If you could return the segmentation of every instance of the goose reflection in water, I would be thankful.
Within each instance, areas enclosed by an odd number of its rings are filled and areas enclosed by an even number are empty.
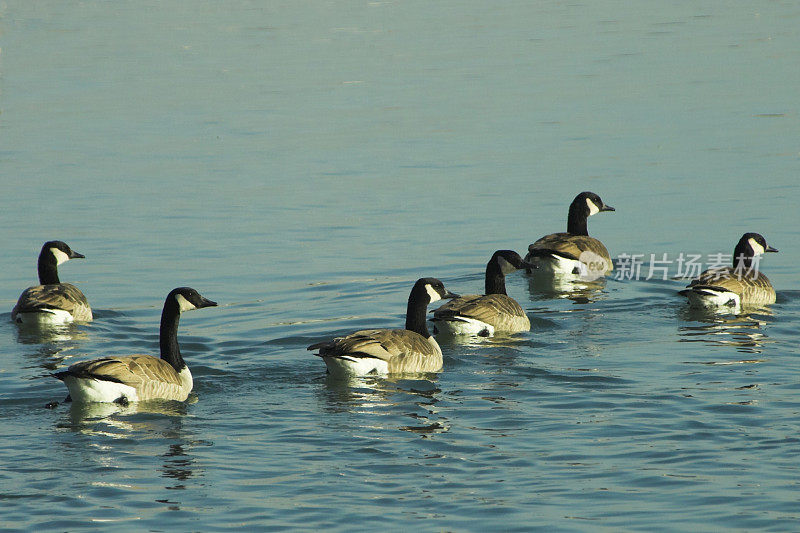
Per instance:
[[[69,402],[69,419],[70,425],[66,426],[73,430],[90,435],[96,434],[122,438],[130,438],[129,432],[141,432],[151,434],[161,434],[166,437],[175,436],[181,432],[181,418],[187,415],[187,404],[196,403],[198,398],[192,394],[186,402],[159,400],[132,402],[127,405],[101,402]],[[123,433],[110,433],[111,428],[119,430]]]
[[[577,304],[584,304],[593,302],[604,298],[604,294],[602,290],[605,286],[606,282],[604,278],[590,281],[586,280],[574,280],[558,278],[543,278],[529,277],[527,281],[532,300],[543,300],[568,299],[573,301]]]
[[[773,315],[768,309],[759,309],[758,314],[725,316],[701,309],[684,308],[680,310],[681,319],[688,321],[702,322],[698,325],[687,325],[679,328],[680,342],[700,342],[712,346],[735,346],[738,352],[760,354],[764,345],[774,342],[764,333],[763,328],[768,322],[764,319]]]
[[[184,482],[197,476],[196,460],[191,454],[191,448],[198,445],[209,445],[201,441],[188,441],[183,437],[182,419],[186,416],[188,407],[187,402],[161,401],[132,402],[127,405],[97,402],[70,404],[67,420],[59,425],[93,438],[83,460],[87,463],[106,468],[117,468],[129,460],[131,439],[148,448],[160,448],[165,443],[168,449],[160,454],[159,475],[170,482],[164,488],[170,490],[182,490],[187,488]],[[159,457],[159,449],[150,454],[141,451],[137,446],[137,455],[144,457]],[[179,502],[157,500],[174,510],[179,508]],[[189,402],[196,401],[196,397],[190,396]]]
[[[423,435],[448,431],[449,427],[447,419],[438,414],[437,405],[441,391],[436,382],[436,374],[425,373],[421,374],[395,375],[387,377],[351,376],[346,379],[326,377],[324,386],[318,389],[320,398],[325,404],[325,411],[332,413],[350,412],[364,415],[364,427],[379,427],[394,428]],[[412,420],[408,425],[396,425],[398,415],[408,417]],[[382,416],[387,417],[384,424]]]
[[[45,326],[36,324],[26,325],[20,325],[15,329],[17,342],[24,345],[49,344],[81,340],[85,340],[88,336],[84,326],[73,323],[59,325],[47,325]]]
[[[194,473],[193,468],[195,461],[193,457],[187,454],[182,444],[169,444],[169,450],[162,456],[164,459],[162,477],[175,480],[179,484],[164,487],[170,490],[182,490],[186,488],[185,484],[180,483],[193,477]]]
[[[68,360],[84,353],[82,343],[88,339],[89,335],[73,324],[63,326],[53,327],[45,329],[24,327],[16,328],[17,342],[25,347],[21,349],[24,362],[20,363],[20,368],[31,369],[36,369],[37,377],[48,378]]]

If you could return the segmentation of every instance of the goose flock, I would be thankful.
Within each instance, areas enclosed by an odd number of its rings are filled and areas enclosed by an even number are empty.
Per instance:
[[[566,232],[549,234],[531,244],[524,259],[514,250],[498,250],[489,258],[485,273],[485,294],[460,296],[449,291],[439,279],[424,276],[414,283],[408,299],[405,327],[401,329],[368,329],[316,343],[307,348],[322,358],[331,376],[349,376],[436,372],[442,369],[442,351],[434,335],[486,337],[501,333],[512,334],[530,330],[530,321],[522,306],[506,293],[505,276],[517,270],[523,270],[534,278],[554,281],[598,279],[610,273],[614,267],[610,254],[601,241],[588,235],[587,219],[594,214],[616,211],[593,192],[582,192],[575,197],[569,207]],[[185,401],[193,387],[192,375],[180,352],[177,335],[179,319],[183,312],[218,305],[188,286],[171,290],[164,303],[160,327],[160,357],[142,354],[111,356],[76,363],[53,375],[69,389],[67,400],[78,402],[114,402],[122,404],[155,399]],[[758,270],[757,256],[775,251],[759,233],[747,232],[735,245],[732,266],[706,270],[680,292],[692,307],[739,314],[744,309],[768,305],[776,302],[776,293],[767,277]],[[48,241],[43,245],[38,258],[39,285],[25,289],[11,312],[12,320],[22,326],[42,326],[93,321],[92,309],[79,288],[59,280],[58,266],[71,259],[86,258],[61,241]],[[449,300],[433,312],[433,334],[428,329],[426,316],[428,305],[441,300]]]

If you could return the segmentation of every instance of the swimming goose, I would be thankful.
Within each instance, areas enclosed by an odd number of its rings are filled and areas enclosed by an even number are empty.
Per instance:
[[[329,373],[335,376],[423,372],[436,372],[442,368],[442,353],[438,344],[428,331],[426,323],[426,310],[429,303],[445,298],[453,298],[458,296],[448,291],[440,280],[433,278],[421,278],[413,286],[408,301],[405,329],[382,329],[364,330],[309,346],[308,350],[320,350],[317,354],[326,363]]]
[[[522,268],[535,268],[531,264],[526,262],[513,250],[497,250],[487,264],[485,278],[485,295],[464,295],[448,302],[434,311],[433,321],[438,332],[454,335],[467,335],[490,336],[497,332],[507,332],[512,333],[530,330],[530,321],[521,306],[512,298],[507,295],[505,285],[505,275]]]
[[[569,209],[566,233],[557,233],[546,235],[530,245],[525,260],[538,266],[539,272],[559,276],[572,274],[593,279],[604,275],[613,269],[613,264],[606,248],[602,242],[588,235],[587,218],[600,212],[615,211],[613,207],[607,205],[597,194],[590,192],[581,192],[572,202]]]
[[[69,390],[69,399],[79,402],[114,402],[125,404],[129,402],[156,399],[184,401],[193,387],[192,376],[180,353],[177,337],[177,330],[181,313],[189,310],[218,305],[205,298],[192,288],[182,287],[171,291],[166,298],[161,316],[160,333],[160,359],[149,355],[110,356],[71,365],[66,371],[59,372],[53,375],[63,381]]]
[[[73,258],[84,258],[85,256],[72,250],[67,244],[61,241],[48,241],[43,246],[38,258],[38,275],[40,285],[29,287],[22,293],[12,311],[12,320],[21,324],[60,324],[76,321],[88,322],[93,318],[91,309],[85,296],[77,287],[68,283],[60,283],[57,266]]]
[[[742,306],[760,306],[775,303],[776,293],[767,277],[758,270],[758,264],[753,265],[753,258],[767,252],[778,252],[778,250],[767,245],[765,238],[757,233],[745,233],[734,248],[733,266],[706,270],[679,293],[686,296],[691,306],[704,308],[729,307],[739,311]]]

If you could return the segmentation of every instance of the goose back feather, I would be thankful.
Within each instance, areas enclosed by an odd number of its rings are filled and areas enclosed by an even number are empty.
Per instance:
[[[113,357],[104,357],[99,359],[77,363],[71,366],[68,371],[55,374],[58,378],[63,380],[69,389],[72,401],[94,401],[103,402],[114,401],[124,395],[128,401],[142,401],[156,399],[184,401],[193,387],[192,374],[186,366],[179,373],[166,360],[143,354],[136,354],[127,356]]]
[[[24,290],[12,311],[12,319],[18,322],[37,321],[51,321],[50,316],[62,315],[59,311],[67,313],[71,318],[71,320],[87,322],[93,319],[92,311],[83,293],[75,286],[69,283],[58,283],[60,284],[37,285]]]
[[[319,349],[318,355],[329,363],[328,368],[355,363],[365,367],[373,367],[362,373],[409,373],[436,372],[442,368],[442,351],[433,337],[426,338],[415,332],[403,329],[374,329],[357,331],[349,335],[310,346],[309,350]],[[364,360],[358,363],[357,359]]]
[[[440,329],[449,328],[452,333],[474,333],[487,336],[492,335],[497,331],[508,332],[530,331],[530,320],[519,303],[509,296],[502,294],[490,294],[488,295],[464,295],[445,304],[434,312],[434,321]],[[455,323],[444,327],[443,322]],[[484,325],[491,326],[487,329]]]
[[[563,232],[544,236],[529,246],[526,260],[531,262],[538,263],[537,259],[548,259],[554,256],[563,258],[578,262],[584,252],[590,252],[605,261],[604,273],[612,272],[613,268],[613,263],[607,249],[603,243],[597,239],[587,235],[573,235]],[[571,272],[576,275],[581,272]]]

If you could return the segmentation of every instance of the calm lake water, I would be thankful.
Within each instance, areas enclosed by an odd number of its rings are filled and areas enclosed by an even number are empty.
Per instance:
[[[800,318],[799,109],[800,6],[793,2],[700,5],[694,2],[225,2],[7,2],[0,4],[0,168],[4,225],[0,266],[0,528],[11,530],[429,530],[797,530],[800,513],[800,362],[797,329]],[[589,232],[603,240],[613,255],[668,256],[668,278],[610,279],[597,291],[569,294],[540,290],[519,273],[508,277],[508,289],[533,319],[531,333],[470,344],[443,342],[444,370],[436,375],[344,382],[327,379],[323,363],[304,348],[319,340],[365,327],[402,327],[409,288],[419,276],[437,276],[455,293],[481,292],[485,263],[496,248],[524,249],[540,236],[565,229],[567,205],[582,190],[593,190],[618,211],[590,218]],[[67,392],[50,373],[76,361],[109,354],[158,353],[158,319],[166,292],[186,284],[221,305],[184,315],[179,335],[196,383],[190,401],[142,406],[44,406]],[[689,313],[676,293],[686,282],[674,280],[679,254],[729,253],[743,232],[760,231],[779,252],[763,259],[762,268],[778,290],[778,302],[762,313],[718,318]],[[9,317],[20,291],[36,282],[36,257],[43,241],[60,238],[87,257],[61,266],[61,279],[79,285],[95,308],[96,321],[47,333],[18,330]]]

